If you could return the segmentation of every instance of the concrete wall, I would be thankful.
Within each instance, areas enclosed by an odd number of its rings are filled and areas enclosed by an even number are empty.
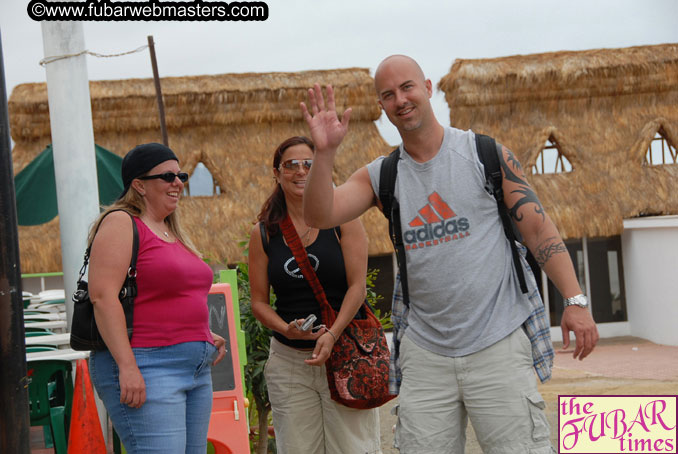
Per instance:
[[[664,216],[632,219],[624,221],[624,231],[622,235],[622,249],[626,290],[626,299],[631,335],[641,337],[659,344],[678,346],[678,216]]]
[[[64,289],[64,284],[63,273],[59,273],[59,275],[52,275],[51,274],[43,277],[35,275],[30,275],[27,277],[22,277],[22,291],[37,294],[41,291],[55,289]]]

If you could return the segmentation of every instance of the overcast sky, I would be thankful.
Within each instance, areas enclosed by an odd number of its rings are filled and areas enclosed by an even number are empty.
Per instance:
[[[154,35],[160,76],[175,76],[249,72],[292,71],[357,67],[368,67],[373,75],[376,65],[386,56],[396,53],[408,54],[417,60],[435,85],[449,70],[455,58],[483,58],[564,50],[580,50],[678,42],[678,0],[469,0],[463,1],[427,0],[268,0],[269,19],[261,22],[84,22],[85,43],[88,50],[103,54],[121,53],[147,44],[147,35]],[[31,20],[26,13],[26,0],[1,0],[0,5],[0,29],[8,94],[19,83],[45,81],[45,69],[37,64],[44,56],[40,23]],[[147,51],[128,56],[113,58],[87,57],[89,79],[93,80],[153,77]],[[448,125],[449,114],[442,93],[434,94],[434,107],[441,122]],[[396,131],[384,118],[377,123],[384,137],[391,145],[399,142]]]

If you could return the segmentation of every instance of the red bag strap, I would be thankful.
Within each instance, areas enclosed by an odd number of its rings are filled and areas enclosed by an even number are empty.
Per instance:
[[[323,288],[309,260],[305,249],[299,237],[295,227],[288,214],[280,222],[281,230],[285,239],[295,258],[297,263],[301,270],[303,275],[311,287],[313,292],[323,311],[324,312],[329,311],[331,314],[333,311],[327,299]],[[325,324],[329,321],[325,319]]]

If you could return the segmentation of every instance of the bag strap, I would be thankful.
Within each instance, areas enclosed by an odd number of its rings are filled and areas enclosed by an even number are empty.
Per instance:
[[[125,210],[119,209],[117,210],[113,210],[107,213],[104,218],[114,211],[122,211],[128,214],[131,218],[133,231],[133,238],[132,255],[129,267],[127,271],[127,278],[134,279],[136,276],[136,267],[139,244],[139,239],[138,230],[132,214],[131,214]],[[82,280],[86,271],[89,261],[92,244],[90,243],[87,248],[84,257],[84,261],[79,273],[79,275],[77,283],[79,284]],[[100,221],[93,235],[93,240],[101,224]]]
[[[279,223],[284,237],[295,258],[296,261],[313,292],[323,311],[333,311],[327,299],[323,288],[315,272],[308,259],[308,255],[288,214],[287,213],[284,219]],[[329,321],[325,319],[325,324]]]
[[[260,222],[259,224],[261,240],[263,249],[267,256],[269,254],[269,244],[270,244],[267,230],[263,222]],[[334,227],[334,231],[336,235],[339,240],[341,239],[341,231],[340,226]]]
[[[404,304],[409,308],[409,297],[407,273],[405,247],[402,238],[402,233],[399,203],[394,194],[398,168],[397,167],[400,156],[400,148],[398,147],[391,152],[382,162],[380,171],[379,194],[379,199],[382,205],[382,212],[389,222],[389,235],[394,247],[397,262],[400,273],[400,278]]]
[[[478,156],[481,163],[483,163],[486,182],[486,188],[491,195],[495,198],[505,234],[510,244],[513,261],[518,277],[521,290],[524,294],[528,293],[524,272],[516,245],[516,237],[511,219],[507,208],[504,202],[504,195],[502,185],[502,177],[499,159],[499,151],[496,142],[493,138],[486,135],[476,134],[475,137]]]

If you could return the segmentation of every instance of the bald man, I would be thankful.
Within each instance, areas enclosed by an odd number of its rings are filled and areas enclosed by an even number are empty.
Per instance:
[[[395,329],[392,356],[392,392],[400,392],[396,441],[401,453],[422,454],[464,453],[466,425],[469,417],[484,453],[552,453],[543,399],[538,392],[534,369],[544,381],[550,377],[551,343],[547,337],[546,360],[533,353],[539,339],[532,343],[524,327],[532,313],[543,311],[534,279],[527,271],[529,293],[522,294],[514,271],[510,246],[502,227],[495,200],[486,190],[484,172],[477,155],[474,133],[440,125],[431,108],[432,84],[412,57],[393,55],[381,62],[374,76],[377,101],[402,138],[395,193],[399,203],[408,274],[409,307],[403,307],[397,290],[393,310]],[[354,219],[373,206],[382,208],[378,198],[382,156],[358,170],[343,184],[334,189],[331,178],[335,153],[348,130],[351,108],[338,119],[332,87],[326,87],[326,99],[317,83],[309,92],[310,109],[302,102],[301,108],[317,150],[305,189],[304,214],[307,224],[320,228],[329,228]],[[569,346],[569,331],[574,331],[576,342],[573,356],[583,359],[593,350],[599,336],[561,236],[527,182],[520,163],[507,148],[498,146],[506,204],[526,244],[567,302],[561,322],[565,349]],[[419,241],[418,229],[431,229],[420,215],[421,210],[441,210],[447,212],[434,222],[446,231],[457,233],[447,241]]]

